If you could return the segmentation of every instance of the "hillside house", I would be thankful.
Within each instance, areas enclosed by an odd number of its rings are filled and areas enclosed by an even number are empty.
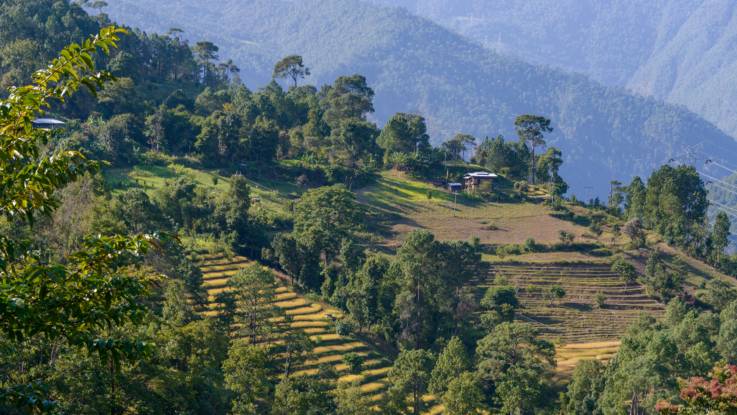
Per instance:
[[[491,192],[493,188],[493,181],[499,176],[495,174],[487,172],[474,172],[464,175],[464,181],[465,189],[470,192]]]

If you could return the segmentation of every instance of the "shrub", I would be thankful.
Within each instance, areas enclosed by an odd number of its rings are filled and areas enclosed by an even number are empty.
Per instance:
[[[598,308],[603,309],[606,305],[606,301],[607,299],[604,293],[600,291],[596,294],[595,298],[595,302]]]
[[[553,285],[550,289],[549,294],[550,292],[551,301],[556,300],[560,301],[562,299],[566,296],[566,292],[564,288],[562,286],[558,285]]]
[[[336,333],[342,336],[346,336],[352,334],[356,329],[356,324],[354,320],[348,317],[344,317],[337,321],[336,321],[335,325]]]
[[[363,357],[353,352],[349,352],[343,356],[343,361],[348,367],[349,373],[356,374],[361,372],[364,359]]]
[[[559,239],[560,241],[563,245],[568,246],[572,244],[575,238],[575,236],[571,233],[564,230],[560,230],[559,233]]]
[[[537,251],[539,247],[534,238],[529,238],[525,241],[524,246],[524,250],[527,252],[535,252]]]
[[[617,257],[612,263],[611,268],[612,272],[616,272],[620,277],[627,285],[634,284],[637,280],[637,272],[634,266],[621,257]]]

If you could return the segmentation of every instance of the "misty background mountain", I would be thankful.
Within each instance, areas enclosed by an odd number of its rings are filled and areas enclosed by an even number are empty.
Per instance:
[[[737,1],[733,0],[476,0],[370,0],[378,4],[401,6],[441,24],[494,50],[519,57],[528,62],[552,66],[587,75],[607,85],[625,87],[635,92],[685,106],[702,116],[733,136],[737,136],[737,47]]]
[[[382,6],[354,0],[311,0],[296,2],[273,0],[224,0],[215,5],[195,0],[115,0],[105,10],[113,19],[132,26],[163,33],[174,27],[182,28],[190,41],[211,40],[221,47],[220,57],[233,60],[241,69],[241,79],[252,89],[270,82],[274,62],[288,54],[302,54],[313,75],[306,81],[317,84],[331,83],[337,76],[356,73],[364,74],[376,92],[376,121],[381,124],[396,112],[416,112],[427,118],[433,142],[437,145],[457,132],[470,133],[479,138],[501,134],[514,139],[513,120],[519,114],[532,113],[545,115],[552,119],[555,130],[547,143],[561,148],[566,159],[562,174],[580,197],[605,196],[611,179],[627,181],[634,175],[647,176],[651,170],[688,150],[717,151],[725,159],[737,159],[737,141],[697,115],[685,109],[626,92],[612,80],[628,78],[630,64],[609,63],[613,69],[600,77],[611,86],[604,86],[584,76],[545,66],[529,64],[514,55],[529,59],[525,54],[493,51],[438,24],[400,8]],[[551,31],[544,24],[551,16],[541,16],[528,30],[543,40]],[[555,56],[555,45],[549,44],[538,49]],[[508,31],[514,31],[515,21],[511,18]],[[626,50],[629,46],[617,43],[618,48]],[[605,62],[590,66],[606,68]],[[427,4],[452,3],[434,1]],[[469,30],[458,30],[470,36]],[[478,2],[458,2],[470,5]]]

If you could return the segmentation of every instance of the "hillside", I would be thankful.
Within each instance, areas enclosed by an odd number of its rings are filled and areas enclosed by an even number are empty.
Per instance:
[[[387,386],[386,376],[391,368],[391,361],[378,349],[356,338],[335,333],[335,321],[343,315],[339,310],[304,298],[287,286],[287,280],[275,281],[277,296],[275,305],[293,320],[287,330],[303,331],[314,344],[306,361],[295,370],[295,375],[315,375],[321,365],[329,365],[339,374],[338,383],[354,383],[358,385],[362,393],[366,395],[373,401],[380,401]],[[226,290],[229,278],[251,262],[245,258],[237,256],[228,256],[222,253],[209,253],[201,250],[198,254],[198,263],[203,273],[205,287],[208,294],[208,304],[202,314],[211,317],[217,316],[219,304],[215,302],[216,294]],[[360,372],[352,373],[342,357],[352,352],[360,357],[362,361]],[[429,410],[428,414],[442,413],[442,406],[436,405]],[[427,395],[425,401],[432,402],[434,397]]]
[[[572,184],[572,190],[582,197],[603,196],[611,179],[627,180],[634,175],[647,175],[652,168],[682,151],[685,146],[698,145],[704,149],[717,148],[727,157],[737,156],[737,145],[731,138],[697,116],[685,110],[628,94],[620,89],[604,87],[586,78],[543,67],[532,66],[517,59],[500,55],[426,20],[399,9],[378,7],[356,1],[310,1],[297,3],[255,0],[232,0],[221,2],[216,10],[193,0],[170,0],[149,8],[149,0],[123,0],[112,3],[107,11],[115,20],[163,33],[173,26],[184,29],[184,36],[194,40],[208,39],[221,46],[220,56],[233,59],[241,67],[241,76],[248,85],[261,85],[270,78],[273,62],[288,53],[301,53],[312,70],[310,82],[325,83],[342,74],[364,73],[376,92],[374,117],[381,123],[396,111],[419,112],[425,116],[434,142],[439,143],[459,130],[481,137],[501,133],[513,137],[513,118],[520,113],[541,113],[553,119],[555,131],[547,142],[562,149],[565,159],[562,176]]]
[[[737,4],[734,0],[712,1],[697,0],[657,1],[517,1],[443,0],[425,1],[409,0],[399,1],[373,0],[381,4],[402,6],[479,42],[491,49],[516,56],[533,63],[552,66],[587,75],[607,85],[625,87],[635,92],[684,106],[702,116],[733,136],[737,133],[737,117],[732,103],[737,95],[735,84],[735,67],[737,24],[734,14]]]

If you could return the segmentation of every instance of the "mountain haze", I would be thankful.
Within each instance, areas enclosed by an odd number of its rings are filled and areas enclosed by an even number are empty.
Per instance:
[[[635,92],[685,106],[712,122],[733,136],[737,135],[737,110],[733,104],[737,98],[737,0],[638,0],[634,1],[566,0],[372,0],[377,3],[404,7],[477,41],[490,49],[517,56],[528,62],[553,66],[587,75],[607,85],[625,87]]]
[[[574,192],[584,197],[605,194],[611,179],[627,180],[634,175],[647,175],[651,169],[694,144],[700,149],[720,148],[725,157],[737,155],[737,143],[714,126],[687,110],[629,94],[621,89],[603,86],[585,77],[527,63],[489,50],[451,31],[402,9],[383,7],[352,0],[301,1],[229,0],[219,2],[217,7],[196,0],[170,0],[153,3],[149,0],[117,0],[106,10],[113,19],[148,30],[165,32],[172,27],[181,27],[191,41],[206,39],[221,45],[221,57],[233,59],[241,68],[241,77],[250,88],[260,86],[269,81],[273,64],[279,58],[292,53],[302,54],[314,73],[309,82],[320,84],[330,82],[339,75],[363,73],[376,92],[376,120],[382,124],[394,111],[417,112],[427,117],[433,141],[437,144],[460,130],[481,137],[502,134],[513,138],[513,117],[525,113],[544,114],[553,120],[555,130],[547,142],[562,149],[566,162],[563,169],[563,177],[572,184]]]

